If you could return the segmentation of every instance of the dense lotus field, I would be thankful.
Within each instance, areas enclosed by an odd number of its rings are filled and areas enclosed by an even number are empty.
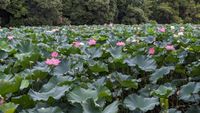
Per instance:
[[[200,27],[191,25],[153,25],[149,24],[132,26],[124,25],[110,25],[100,26],[74,26],[52,27],[35,27],[3,28],[0,29],[0,113],[200,113]]]

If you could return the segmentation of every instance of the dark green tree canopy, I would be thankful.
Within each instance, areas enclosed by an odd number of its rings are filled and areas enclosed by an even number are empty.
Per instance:
[[[55,25],[78,24],[101,24],[108,23],[113,22],[111,23],[128,24],[138,24],[153,21],[157,21],[155,22],[163,24],[170,23],[191,23],[200,24],[200,4],[199,0],[0,0],[0,25],[8,25],[6,26],[13,25]]]

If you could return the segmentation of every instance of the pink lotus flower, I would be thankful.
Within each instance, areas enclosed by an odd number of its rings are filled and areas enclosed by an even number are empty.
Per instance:
[[[13,40],[14,38],[14,36],[13,35],[9,35],[7,38],[10,40]]]
[[[162,27],[158,29],[160,33],[161,32],[166,32],[166,29],[163,27]]]
[[[52,59],[48,59],[44,62],[48,65],[55,66],[59,65],[61,61],[60,60],[55,58],[50,58]]]
[[[95,45],[96,45],[96,40],[92,39],[91,38],[88,42],[88,43],[90,46]]]
[[[125,43],[121,41],[120,41],[115,44],[118,46],[125,46]]]
[[[54,57],[58,57],[59,53],[58,55],[58,52],[52,52],[51,55],[51,57],[56,58]]]
[[[74,43],[73,41],[73,46],[78,48],[79,47],[81,46],[81,42],[77,41],[75,41]]]
[[[0,106],[4,104],[4,99],[1,99],[1,96],[0,98]]]
[[[175,50],[174,46],[172,45],[168,45],[164,48],[166,48],[166,50]]]
[[[150,49],[149,47],[149,52],[147,52],[151,55],[154,55],[155,54],[155,50],[152,46]]]

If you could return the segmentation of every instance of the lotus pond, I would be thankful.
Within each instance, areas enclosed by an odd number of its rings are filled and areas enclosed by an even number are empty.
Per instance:
[[[186,25],[157,25],[145,24],[143,25],[119,25],[87,26],[39,27],[0,28],[0,113],[200,113],[200,109],[199,105],[200,101],[200,27],[188,24]]]

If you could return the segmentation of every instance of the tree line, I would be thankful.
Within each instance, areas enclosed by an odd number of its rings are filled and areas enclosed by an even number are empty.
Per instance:
[[[89,24],[87,25],[94,24],[116,23],[118,24],[139,24],[149,22],[156,22],[160,24],[179,23],[189,23],[200,24],[200,0],[0,0],[0,22],[1,26],[12,26],[27,25],[31,26],[33,25],[37,26],[38,25],[62,25],[71,24],[76,25]]]

